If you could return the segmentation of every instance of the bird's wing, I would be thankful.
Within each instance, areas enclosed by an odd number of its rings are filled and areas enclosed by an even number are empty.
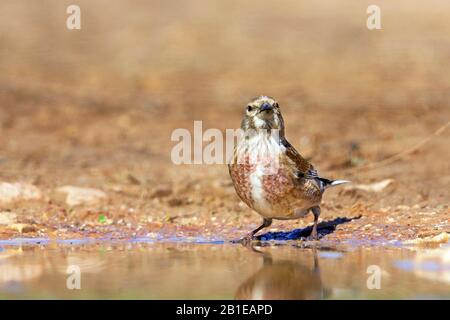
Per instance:
[[[289,159],[295,164],[297,172],[296,173],[297,177],[307,179],[313,180],[322,192],[327,188],[346,183],[350,182],[346,180],[331,180],[324,178],[319,177],[317,171],[307,160],[302,157],[288,141],[285,138],[282,143],[286,149],[286,154]]]
[[[295,148],[284,138],[282,141],[283,146],[286,148],[286,154],[289,159],[295,164],[299,178],[315,179],[318,178],[317,172],[311,164],[299,154]]]

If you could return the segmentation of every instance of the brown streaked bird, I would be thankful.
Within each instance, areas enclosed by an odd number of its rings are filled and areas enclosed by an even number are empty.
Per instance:
[[[246,242],[252,240],[256,233],[262,229],[271,225],[274,219],[284,220],[301,218],[305,216],[311,211],[314,216],[314,224],[311,235],[311,239],[317,239],[317,225],[320,212],[320,205],[323,193],[327,188],[349,182],[344,180],[331,180],[319,177],[313,166],[297,152],[295,148],[286,140],[284,124],[279,105],[273,98],[266,96],[261,96],[251,101],[246,107],[245,113],[241,125],[242,135],[234,149],[233,158],[229,165],[229,172],[236,191],[241,200],[263,217],[263,224],[251,232],[242,240]]]

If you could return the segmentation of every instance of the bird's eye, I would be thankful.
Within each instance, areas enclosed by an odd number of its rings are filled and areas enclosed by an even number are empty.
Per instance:
[[[248,107],[247,105],[247,111],[249,111],[249,112],[253,110],[253,107],[249,105]]]
[[[273,104],[274,108],[279,108],[279,104],[276,102]]]

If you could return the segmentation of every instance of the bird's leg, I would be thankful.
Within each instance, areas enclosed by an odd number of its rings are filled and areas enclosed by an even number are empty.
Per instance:
[[[270,219],[264,218],[263,221],[262,225],[261,225],[257,228],[249,233],[246,237],[245,237],[240,241],[244,244],[247,244],[251,242],[251,240],[253,240],[255,234],[262,229],[268,227],[272,224],[272,219]]]
[[[318,219],[321,212],[321,210],[319,206],[314,206],[316,207],[311,208],[311,210],[314,216],[314,223],[312,231],[310,236],[313,240],[317,240],[318,238],[317,227],[318,223]]]
[[[262,225],[261,225],[250,233],[251,238],[253,238],[256,233],[262,229],[268,227],[272,224],[272,219],[270,219],[264,218],[263,221]]]

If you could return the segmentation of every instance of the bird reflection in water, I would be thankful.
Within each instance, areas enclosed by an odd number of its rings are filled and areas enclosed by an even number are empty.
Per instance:
[[[312,268],[301,261],[287,260],[281,260],[277,261],[273,259],[271,254],[267,252],[263,252],[251,247],[251,250],[261,255],[263,259],[263,266],[240,285],[234,297],[239,300],[300,300],[323,299],[330,295],[330,291],[323,286],[316,249],[312,247],[313,255],[313,266]]]

